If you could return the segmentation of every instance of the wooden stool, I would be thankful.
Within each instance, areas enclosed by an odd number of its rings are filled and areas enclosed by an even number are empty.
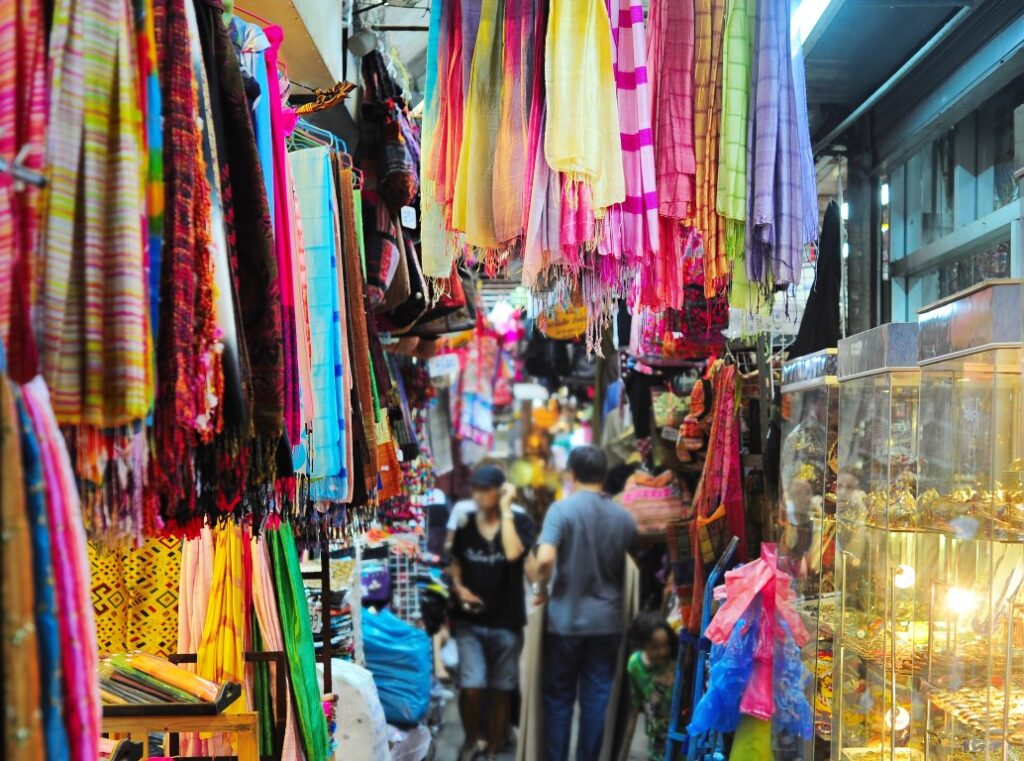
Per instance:
[[[149,732],[178,733],[190,733],[205,732],[235,734],[237,739],[237,761],[259,761],[258,715],[255,711],[229,714],[181,716],[163,715],[132,717],[104,717],[102,721],[102,733],[126,735],[135,741],[143,743],[144,759],[149,757]]]

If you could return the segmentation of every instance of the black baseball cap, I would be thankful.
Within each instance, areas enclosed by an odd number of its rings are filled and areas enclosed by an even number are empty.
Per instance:
[[[502,469],[494,465],[482,465],[475,470],[470,479],[470,484],[471,488],[484,489],[500,488],[505,483],[506,479],[505,475]]]

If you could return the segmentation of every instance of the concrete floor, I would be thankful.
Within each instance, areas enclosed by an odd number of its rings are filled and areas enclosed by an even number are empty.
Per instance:
[[[444,726],[438,739],[435,761],[457,761],[458,753],[463,741],[463,735],[458,715],[457,704],[455,700],[446,707]],[[646,761],[646,739],[643,727],[643,718],[639,721],[628,761]],[[514,749],[499,755],[499,761],[514,761],[515,757]],[[570,759],[574,758],[573,751],[570,751]]]

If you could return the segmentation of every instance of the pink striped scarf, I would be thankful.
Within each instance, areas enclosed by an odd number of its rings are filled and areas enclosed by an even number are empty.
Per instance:
[[[615,71],[626,193],[625,202],[608,210],[600,252],[607,255],[623,256],[630,260],[643,260],[659,249],[658,220],[658,201],[653,136],[651,124],[651,104],[646,61],[646,38],[642,3],[637,0],[616,0],[608,0],[613,42],[613,62]]]

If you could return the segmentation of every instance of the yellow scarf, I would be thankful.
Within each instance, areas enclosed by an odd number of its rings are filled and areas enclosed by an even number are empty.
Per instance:
[[[545,155],[550,166],[574,181],[592,185],[594,209],[601,210],[626,200],[616,89],[612,59],[612,41],[610,24],[604,0],[552,0],[546,40],[545,81],[546,85],[547,121],[545,131]]]

